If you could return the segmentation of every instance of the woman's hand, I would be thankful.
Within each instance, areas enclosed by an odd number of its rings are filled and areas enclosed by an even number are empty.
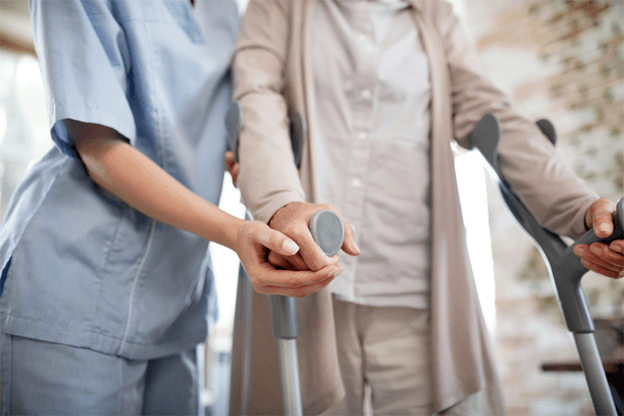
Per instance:
[[[240,227],[237,234],[237,244],[235,249],[244,267],[255,290],[262,294],[275,294],[296,297],[304,297],[319,290],[329,284],[343,269],[339,266],[332,263],[315,272],[308,270],[303,271],[285,270],[279,269],[268,262],[268,252],[271,251],[283,256],[293,256],[300,250],[295,242],[280,232],[272,229],[262,222],[250,221]]]
[[[268,258],[272,263],[284,268],[293,268],[299,270],[319,270],[331,264],[338,264],[338,256],[328,257],[315,242],[309,229],[309,221],[313,214],[322,209],[332,210],[342,218],[345,229],[345,235],[342,248],[345,253],[355,256],[361,253],[356,243],[352,229],[346,220],[344,220],[335,206],[330,204],[316,204],[300,202],[292,202],[278,209],[269,222],[270,227],[283,233],[294,240],[301,248],[298,254],[284,258],[272,255]]]
[[[95,183],[117,196],[135,209],[156,220],[193,233],[203,238],[236,250],[256,291],[265,294],[277,294],[300,297],[306,296],[329,284],[343,269],[332,263],[317,271],[291,271],[281,270],[268,263],[267,251],[271,250],[287,256],[296,254],[300,249],[295,242],[261,222],[247,222],[228,214],[191,191],[148,158],[119,137],[114,130],[100,125],[68,121],[77,150],[90,176]]]
[[[617,279],[624,277],[624,240],[615,240],[609,245],[597,242],[590,245],[582,244],[577,245],[574,249],[574,253],[581,258],[581,263],[588,269],[606,276]],[[594,202],[587,211],[585,217],[585,223],[588,228],[593,228],[596,235],[600,238],[604,238],[608,237],[613,233],[614,227],[612,215],[616,209],[616,204],[610,200],[604,199],[599,199]]]
[[[234,186],[236,186],[237,176],[238,178],[239,164],[236,162],[234,154],[231,150],[226,151],[224,160],[227,171],[230,173]]]

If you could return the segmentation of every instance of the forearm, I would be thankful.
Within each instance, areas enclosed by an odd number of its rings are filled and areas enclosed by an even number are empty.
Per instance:
[[[267,222],[279,208],[289,203],[305,201],[306,197],[294,162],[289,133],[288,109],[291,105],[286,94],[289,69],[287,65],[290,34],[291,14],[287,10],[293,3],[285,1],[250,1],[240,29],[233,61],[234,99],[242,105],[244,116],[244,127],[241,131],[239,149],[240,160],[238,184],[245,204],[257,220]]]
[[[188,231],[208,240],[233,248],[235,244],[237,230],[245,222],[226,213],[194,193],[179,182],[142,153],[117,137],[115,131],[102,126],[79,123],[83,125],[75,135],[76,148],[87,169],[90,176],[95,183],[113,194],[138,211],[163,223]]]
[[[455,137],[461,145],[468,146],[467,139],[468,135],[478,121],[487,113],[495,115],[500,122],[501,136],[498,148],[500,169],[513,190],[526,204],[541,225],[556,233],[576,236],[584,232],[583,217],[585,212],[598,195],[583,182],[557,153],[555,148],[534,123],[527,120],[514,109],[507,96],[484,75],[486,71],[479,61],[477,52],[464,28],[448,9],[439,26],[447,28],[444,40],[451,84],[452,112]]]

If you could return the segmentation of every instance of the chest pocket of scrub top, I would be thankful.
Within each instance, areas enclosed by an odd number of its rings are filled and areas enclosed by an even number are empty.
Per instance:
[[[188,36],[191,41],[196,44],[201,44],[205,43],[199,27],[194,17],[190,8],[187,4],[188,0],[183,3],[172,1],[165,1],[164,3],[172,18]]]

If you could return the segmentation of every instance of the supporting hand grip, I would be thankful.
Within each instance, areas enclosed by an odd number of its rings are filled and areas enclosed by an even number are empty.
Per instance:
[[[327,256],[332,256],[338,253],[344,241],[345,229],[341,218],[334,212],[330,210],[319,210],[312,215],[309,223],[309,227],[313,238]]]
[[[615,231],[607,239],[598,239],[592,229],[588,231],[568,247],[559,236],[541,227],[529,210],[513,192],[509,184],[505,180],[499,168],[497,147],[500,139],[500,126],[495,116],[487,113],[477,124],[471,133],[468,139],[470,146],[478,149],[485,158],[498,180],[501,193],[510,210],[518,222],[538,247],[550,267],[550,271],[556,288],[568,329],[573,332],[581,333],[592,332],[594,328],[580,284],[580,280],[587,271],[573,251],[573,247],[577,244],[589,244],[599,241],[607,243],[619,238],[624,238],[622,227],[624,220],[624,199],[620,199],[617,205],[617,212],[614,216]],[[540,119],[539,126],[552,143],[556,143],[556,133],[551,123]]]

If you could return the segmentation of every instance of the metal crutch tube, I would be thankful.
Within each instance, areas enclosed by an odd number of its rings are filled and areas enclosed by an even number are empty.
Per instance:
[[[270,299],[274,334],[277,339],[279,351],[283,406],[285,415],[302,415],[301,394],[296,343],[298,335],[298,325],[296,299],[291,297],[276,295],[271,295]],[[312,215],[310,222],[311,233],[315,241],[328,256],[336,254],[342,245],[344,238],[344,226],[339,216],[332,211],[326,210],[320,210]]]
[[[303,414],[296,342],[298,335],[298,325],[296,299],[291,297],[276,295],[270,295],[273,330],[274,334],[277,339],[280,364],[280,372],[284,415],[299,416]],[[314,240],[328,256],[332,256],[340,250],[344,239],[344,225],[340,217],[332,211],[326,210],[318,210],[310,220],[309,225],[312,236]],[[244,287],[245,292],[244,319],[245,330],[244,341],[242,398],[242,412],[247,414],[249,403],[249,378],[251,343],[251,316],[253,288],[241,264],[239,276],[239,288]],[[229,148],[234,152],[236,161],[238,161],[238,137],[243,125],[243,116],[242,109],[238,103],[233,103],[226,116],[226,124],[230,133],[229,137],[230,141]],[[295,165],[299,169],[301,161],[303,144],[306,126],[305,120],[300,113],[296,112],[291,117],[291,142]],[[247,211],[245,219],[252,219],[251,214]]]
[[[607,243],[624,237],[622,226],[624,222],[624,197],[618,201],[617,211],[614,215],[614,231],[611,236],[605,239],[598,239],[593,230],[589,230],[569,246],[557,235],[541,227],[527,208],[514,193],[499,170],[497,148],[500,137],[500,127],[495,116],[487,114],[477,124],[468,138],[470,146],[479,150],[488,163],[494,176],[498,181],[499,188],[507,205],[517,221],[539,249],[547,264],[567,326],[573,334],[596,414],[601,415],[616,415],[615,406],[593,335],[594,327],[580,282],[587,269],[580,263],[580,259],[572,253],[576,244],[589,244],[599,241]],[[556,138],[554,127],[546,120],[540,120],[537,124],[545,135],[555,144]]]

